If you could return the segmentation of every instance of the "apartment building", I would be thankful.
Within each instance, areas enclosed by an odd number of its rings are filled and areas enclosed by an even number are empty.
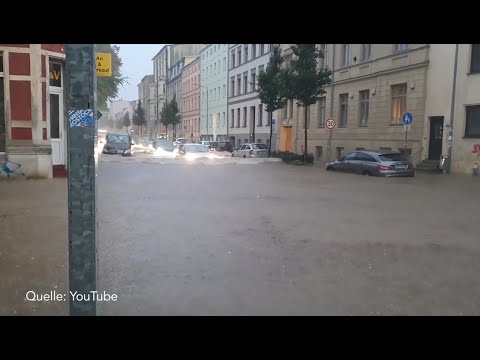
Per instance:
[[[451,145],[451,172],[458,173],[471,174],[473,170],[480,162],[480,44],[431,44],[429,50],[429,63],[427,73],[425,116],[423,123],[423,129],[424,135],[422,144],[423,150],[422,155],[424,159],[437,160],[441,155],[448,156]],[[457,67],[455,70],[455,57],[457,61]],[[456,55],[456,46],[459,50]],[[455,88],[453,85],[455,79]],[[453,126],[449,125],[453,122]]]
[[[335,159],[352,150],[370,148],[376,148],[405,152],[405,133],[401,115],[408,111],[414,115],[414,121],[408,134],[407,153],[415,155],[417,161],[423,159],[422,149],[424,142],[424,127],[427,67],[429,56],[429,46],[425,44],[319,44],[325,55],[319,65],[332,69],[332,83],[325,87],[326,93],[317,99],[317,103],[311,106],[307,117],[308,145],[307,151],[316,155],[318,161]],[[279,149],[303,153],[304,125],[303,109],[297,107],[294,101],[290,100],[278,114],[280,126],[278,133]],[[338,127],[330,134],[325,128],[326,118],[336,118]],[[286,57],[286,67],[292,59],[290,44],[283,44],[282,48]]]
[[[174,44],[172,45],[166,45],[152,58],[154,79],[155,87],[156,91],[154,93],[157,113],[156,116],[158,120],[161,110],[167,98],[167,89],[168,73],[170,68],[184,57],[187,56],[194,56],[199,54],[204,45],[202,44]]]
[[[156,130],[156,109],[155,92],[154,75],[145,75],[138,86],[138,100],[141,101],[141,105],[144,110],[146,123],[142,131],[144,131],[140,136],[145,136],[154,137]]]
[[[189,65],[192,62],[197,59],[198,56],[188,56],[182,58],[172,66],[170,68],[168,71],[168,78],[166,86],[167,90],[167,102],[171,102],[175,98],[180,113],[183,113],[182,88],[182,72],[185,66]],[[174,132],[178,138],[183,133],[181,122],[175,126],[175,131],[172,132],[173,128],[170,126],[168,132],[172,134],[172,136]]]
[[[67,134],[68,122],[65,118],[64,105],[64,76],[65,44],[0,44],[0,164],[5,158],[21,165],[21,169],[25,175],[39,177],[63,177],[67,175],[68,162],[67,149]]]
[[[200,84],[200,57],[198,57],[193,61],[182,69],[182,94],[181,98],[182,102],[182,123],[180,136],[188,139],[197,141],[200,140],[200,87],[197,85]]]
[[[268,145],[270,130],[269,118],[259,98],[256,90],[258,74],[266,68],[271,52],[272,44],[230,44],[229,49],[228,97],[228,106],[229,138],[231,142],[238,146],[242,143],[251,142],[261,142]],[[276,138],[275,134],[272,139],[272,143]],[[273,129],[276,134],[276,124]],[[275,144],[272,144],[272,149],[275,149]],[[273,117],[276,118],[275,112]]]
[[[222,140],[226,141],[228,138],[228,129],[227,125],[228,111],[227,83],[228,73],[228,44],[208,44],[200,53],[201,71],[201,84],[197,87],[201,88],[201,124],[200,131],[202,140]]]

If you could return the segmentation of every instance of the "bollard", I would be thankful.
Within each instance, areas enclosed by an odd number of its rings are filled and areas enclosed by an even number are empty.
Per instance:
[[[480,163],[476,162],[473,167],[472,170],[472,175],[475,176],[479,176],[479,164]]]

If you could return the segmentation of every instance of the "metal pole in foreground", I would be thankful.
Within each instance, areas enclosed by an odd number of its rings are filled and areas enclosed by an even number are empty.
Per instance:
[[[447,169],[446,173],[450,173],[451,169],[452,146],[453,136],[453,130],[454,118],[455,108],[456,86],[457,71],[458,57],[458,50],[459,44],[456,44],[455,51],[454,63],[453,76],[452,93],[451,102],[451,106],[450,119],[448,135],[448,150],[447,165]]]
[[[66,44],[65,84],[66,88],[65,106],[68,123],[68,213],[69,257],[69,287],[70,315],[96,315],[96,303],[91,292],[96,290],[97,251],[96,246],[96,198],[95,177],[96,173],[94,148],[96,109],[96,79],[95,44]]]

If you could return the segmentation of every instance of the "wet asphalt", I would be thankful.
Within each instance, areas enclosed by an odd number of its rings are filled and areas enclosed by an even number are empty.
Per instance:
[[[118,301],[98,303],[99,315],[480,315],[480,224],[478,220],[478,199],[480,178],[420,174],[414,178],[386,179],[325,172],[320,167],[305,167],[266,163],[209,165],[182,163],[148,163],[128,160],[119,162],[101,161],[98,178],[99,254],[99,290],[118,295]]]

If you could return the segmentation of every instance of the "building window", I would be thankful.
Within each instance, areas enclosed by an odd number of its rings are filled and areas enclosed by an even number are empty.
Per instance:
[[[293,111],[294,103],[293,99],[290,99],[289,102],[289,119],[292,119],[293,117]]]
[[[4,102],[5,101],[4,94],[4,78],[3,59],[3,55],[4,54],[0,53],[0,153],[6,152],[6,126]]]
[[[243,110],[243,127],[247,127],[247,107],[244,107]]]
[[[306,119],[306,124],[308,130],[310,127],[310,114],[311,106],[308,106],[307,111],[307,115],[306,113],[307,118]],[[304,129],[305,127],[305,120],[304,118],[303,127]]]
[[[348,66],[350,63],[351,45],[352,44],[342,44],[341,52],[342,50],[341,59],[342,61],[341,66]]]
[[[317,100],[317,104],[318,108],[317,107],[318,115],[318,123],[317,127],[319,128],[323,128],[325,127],[326,113],[326,97],[321,97]]]
[[[265,51],[265,47],[264,44],[260,44],[260,55],[264,55]]]
[[[401,124],[403,115],[406,111],[407,84],[398,84],[400,85],[395,85],[391,87],[392,99],[392,124]]]
[[[251,106],[250,109],[250,119],[251,127],[253,128],[255,126],[256,122],[256,108],[255,106]]]
[[[371,44],[362,44],[362,52],[361,61],[366,61],[370,59],[371,57]]]
[[[397,52],[404,51],[408,49],[408,44],[394,44],[394,52]]]
[[[226,125],[226,119],[225,112],[223,112],[222,115],[222,126],[225,127]]]
[[[235,50],[232,50],[231,53],[231,62],[230,66],[231,64],[230,68],[234,68],[236,63],[235,62]]]
[[[321,52],[322,56],[319,60],[319,64],[321,69],[326,69],[328,66],[328,44],[320,44],[319,49]]]
[[[249,58],[248,60],[248,49],[249,45],[247,44],[245,44],[244,49],[244,62],[248,62]]]
[[[316,151],[316,158],[320,160],[322,159],[323,155],[323,147],[321,146],[317,146],[315,147]]]
[[[49,85],[53,87],[57,87],[61,88],[62,86],[62,66],[60,63],[50,62],[49,65]]]
[[[223,61],[223,71],[227,70],[226,69],[226,59],[224,56]]]
[[[282,115],[282,119],[287,119],[288,113],[288,102],[285,102],[282,109],[283,110]]]
[[[231,86],[230,95],[233,96],[235,95],[235,78],[233,77],[231,77]]]
[[[368,122],[369,110],[369,90],[364,90],[359,92],[359,126],[367,126]]]
[[[223,85],[223,93],[222,91],[223,97],[226,97],[226,87],[227,86]]]
[[[258,126],[263,126],[263,104],[259,104],[258,107]],[[269,125],[268,123],[267,125]]]
[[[242,51],[241,47],[238,47],[237,50],[237,64],[240,65],[241,65],[242,61],[241,63],[242,57]]]
[[[475,105],[477,106],[467,106],[466,109],[466,118],[465,137],[471,137],[480,138],[480,105]]]
[[[260,65],[262,66],[259,66],[259,74],[262,73],[263,73],[264,69],[264,65]]]
[[[471,58],[470,73],[480,73],[480,44],[472,44],[471,47]]]
[[[209,101],[210,103],[213,99],[212,94],[212,90],[210,90],[210,96]]]
[[[215,75],[217,72],[217,67],[215,62],[214,65],[214,70],[213,74]]]
[[[252,69],[251,72],[251,82],[250,86],[251,92],[253,92],[255,91],[256,81],[256,69]]]
[[[235,95],[240,95],[241,93],[241,75],[237,75],[237,94]]]
[[[237,126],[235,127],[240,128],[240,118],[241,110],[239,107],[237,110]]]
[[[244,139],[244,143],[248,143],[248,139]]]
[[[256,44],[252,44],[252,59],[255,59],[256,57],[256,46],[257,46]]]
[[[212,127],[213,125],[213,114],[210,114],[210,120],[209,127]]]
[[[340,159],[342,156],[342,152],[343,154],[344,147],[336,147],[337,155],[337,159]]]
[[[243,74],[243,93],[248,93],[248,74],[249,73],[245,72]]]
[[[234,120],[235,110],[233,109],[231,109],[231,123],[230,127],[233,128],[234,128]]]
[[[340,104],[339,113],[339,127],[345,127],[347,126],[348,118],[348,93],[344,93],[346,94],[340,94],[339,97],[339,106]]]

